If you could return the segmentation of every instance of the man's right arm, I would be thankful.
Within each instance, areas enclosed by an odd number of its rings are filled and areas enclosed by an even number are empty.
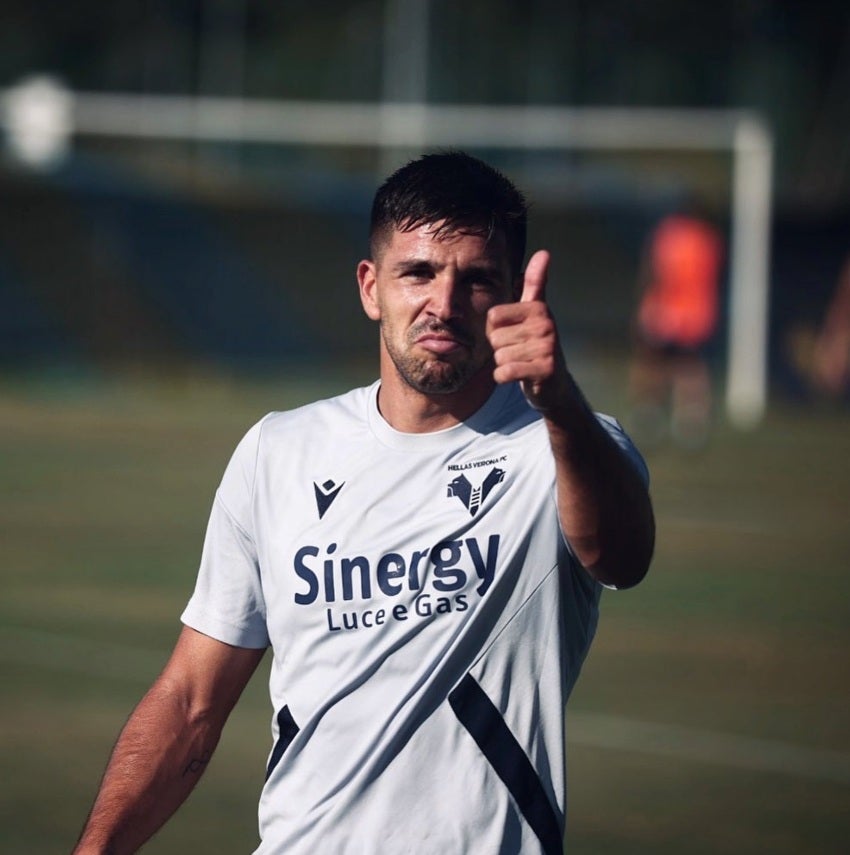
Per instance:
[[[113,751],[92,809],[73,855],[121,855],[134,852],[160,828],[191,792],[209,762],[228,716],[263,656],[264,650],[232,647],[186,627],[182,632],[166,667],[133,712],[121,733]]]

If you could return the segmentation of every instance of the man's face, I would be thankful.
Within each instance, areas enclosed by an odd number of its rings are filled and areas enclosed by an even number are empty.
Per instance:
[[[408,231],[394,231],[380,246],[373,261],[361,261],[358,270],[361,297],[367,316],[380,322],[383,360],[388,359],[407,385],[424,394],[446,394],[458,391],[472,379],[485,375],[488,383],[492,369],[492,351],[485,333],[487,311],[493,306],[515,299],[505,240],[499,233],[489,239],[464,232],[436,233],[437,226],[431,224]]]

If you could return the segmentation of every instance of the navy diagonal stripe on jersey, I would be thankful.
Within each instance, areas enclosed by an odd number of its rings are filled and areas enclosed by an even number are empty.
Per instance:
[[[473,677],[467,674],[450,694],[448,700],[458,719],[470,734],[509,791],[524,817],[540,841],[546,855],[561,855],[563,848],[563,834],[554,809],[532,764],[495,706]]]
[[[269,778],[282,757],[286,749],[299,731],[299,726],[295,723],[288,706],[284,706],[279,712],[277,717],[278,729],[278,737],[268,764],[266,775],[266,781]]]

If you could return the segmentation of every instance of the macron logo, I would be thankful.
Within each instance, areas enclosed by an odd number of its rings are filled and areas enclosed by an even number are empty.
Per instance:
[[[343,487],[345,482],[338,485],[330,479],[324,482],[320,485],[314,482],[314,487],[318,513],[321,519]]]

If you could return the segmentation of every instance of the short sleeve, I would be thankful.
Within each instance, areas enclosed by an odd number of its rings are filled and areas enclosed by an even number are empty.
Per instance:
[[[644,483],[648,486],[649,482],[649,470],[642,456],[617,420],[610,416],[599,413],[594,413],[598,421],[638,472]],[[575,583],[579,585],[578,591],[582,593],[589,603],[595,599],[594,606],[598,604],[599,594],[602,588],[616,591],[616,586],[604,584],[596,581],[582,568],[574,553],[566,535],[562,533],[569,553],[571,565],[571,575]]]
[[[596,418],[605,430],[636,468],[645,484],[649,485],[649,470],[642,456],[617,420],[609,416],[597,413]]]
[[[261,428],[261,422],[248,432],[233,454],[217,491],[209,519],[195,589],[181,617],[184,624],[218,640],[234,646],[264,649],[269,643],[266,621],[266,611],[259,564],[253,531],[251,507]]]

